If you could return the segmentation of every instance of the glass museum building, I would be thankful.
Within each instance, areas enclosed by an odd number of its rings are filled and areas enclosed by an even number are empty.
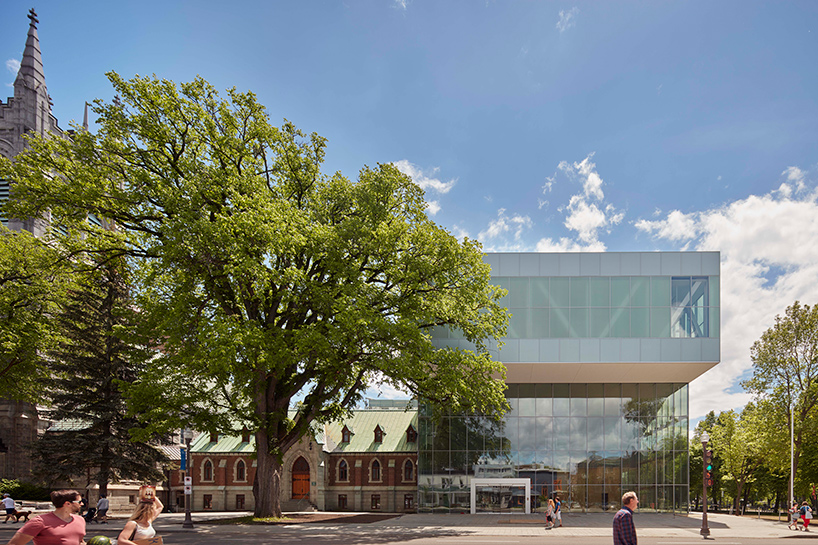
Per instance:
[[[621,495],[630,489],[638,493],[641,511],[687,511],[689,492],[688,427],[688,383],[720,362],[719,252],[638,252],[634,253],[487,253],[494,283],[509,291],[502,301],[511,315],[503,347],[492,355],[506,366],[510,411],[499,421],[477,415],[446,414],[441,417],[421,404],[419,417],[418,504],[419,512],[528,512],[544,510],[546,498],[560,497],[563,510],[584,512],[618,509]],[[436,345],[469,349],[469,343],[452,330],[438,329],[434,335]]]

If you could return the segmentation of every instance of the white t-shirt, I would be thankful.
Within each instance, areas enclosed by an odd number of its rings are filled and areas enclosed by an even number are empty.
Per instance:
[[[2,501],[4,508],[8,509],[12,509],[15,508],[15,501],[10,497],[4,497]]]
[[[97,509],[100,510],[107,510],[109,507],[109,502],[108,498],[100,498],[97,503]]]

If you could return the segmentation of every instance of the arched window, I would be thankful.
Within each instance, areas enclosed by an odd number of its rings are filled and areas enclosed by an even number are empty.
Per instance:
[[[404,481],[412,481],[414,478],[414,463],[410,460],[406,460],[404,467]]]
[[[381,481],[381,466],[378,460],[373,460],[371,467],[371,481]]]
[[[236,465],[236,481],[246,481],[246,466],[244,460],[239,460]]]
[[[345,482],[349,480],[348,465],[346,460],[342,459],[338,465],[338,481]]]
[[[213,465],[211,461],[207,459],[203,466],[203,481],[213,481]]]

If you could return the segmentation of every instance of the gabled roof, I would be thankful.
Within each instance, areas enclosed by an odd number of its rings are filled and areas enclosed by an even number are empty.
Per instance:
[[[249,442],[242,442],[241,432],[237,435],[218,434],[218,442],[210,442],[210,433],[201,433],[191,445],[191,451],[198,454],[213,453],[228,453],[251,454],[255,453],[255,439],[252,435]]]
[[[325,427],[327,438],[327,446],[329,451],[334,453],[345,452],[353,453],[376,452],[417,452],[417,443],[408,443],[406,439],[406,431],[410,424],[417,430],[417,411],[413,410],[408,412],[398,409],[368,409],[356,411],[351,418],[329,424]],[[349,443],[342,443],[342,430],[345,425],[354,432]],[[382,443],[374,443],[374,430],[379,425],[384,432]]]
[[[409,443],[406,439],[406,431],[411,423],[416,432],[418,428],[417,410],[406,411],[395,408],[391,409],[362,409],[355,412],[352,417],[323,426],[323,430],[314,435],[314,441],[319,445],[323,445],[323,450],[334,453],[341,452],[359,453],[372,452],[417,452],[417,442]],[[235,435],[219,434],[217,442],[210,442],[210,433],[203,433],[191,444],[191,451],[197,454],[227,454],[251,454],[255,452],[255,438],[251,435],[249,442],[242,442],[240,433]],[[350,443],[342,443],[342,430],[345,425],[353,432]],[[384,433],[382,443],[374,443],[374,430],[379,424]]]

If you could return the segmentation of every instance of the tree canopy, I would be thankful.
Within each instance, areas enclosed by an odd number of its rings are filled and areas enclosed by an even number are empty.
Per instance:
[[[54,326],[54,319],[58,312],[70,278],[63,273],[58,253],[45,241],[36,238],[27,232],[16,233],[9,231],[6,227],[0,226],[0,329],[0,389],[4,397],[36,402],[43,399],[42,381],[48,377],[48,371],[44,356],[47,351],[54,347],[59,338],[59,332]]]
[[[94,103],[100,129],[97,134],[78,132],[73,139],[32,139],[30,148],[13,163],[0,162],[0,175],[16,181],[12,214],[22,218],[48,212],[72,233],[94,232],[74,239],[87,250],[126,257],[135,267],[134,293],[145,333],[161,351],[130,396],[154,430],[184,425],[214,431],[247,428],[255,433],[258,460],[256,515],[279,515],[280,458],[308,429],[311,422],[336,419],[355,405],[370,382],[377,379],[455,410],[473,410],[486,414],[504,410],[504,367],[490,357],[490,349],[504,335],[508,317],[498,302],[504,291],[493,286],[478,242],[457,239],[426,217],[423,191],[390,163],[361,169],[355,182],[338,173],[327,175],[321,171],[327,141],[316,134],[306,135],[289,122],[275,128],[252,93],[229,90],[224,99],[202,78],[182,84],[140,76],[127,81],[114,73],[108,75],[121,100]],[[470,343],[470,348],[437,346],[431,341],[434,327],[450,327]],[[118,228],[105,231],[84,220],[89,212],[111,220]],[[294,419],[287,412],[297,395],[301,399]]]
[[[146,481],[162,480],[161,464],[170,462],[165,455],[149,442],[131,442],[133,431],[143,427],[136,418],[128,414],[124,390],[135,381],[151,353],[132,339],[133,325],[139,318],[132,305],[128,290],[127,270],[123,259],[107,259],[101,255],[99,267],[90,261],[85,261],[85,270],[67,297],[62,310],[55,318],[62,338],[50,353],[50,378],[44,386],[51,418],[57,421],[56,431],[50,431],[32,445],[32,451],[37,462],[35,473],[47,482],[72,480],[77,477],[83,477],[98,484],[100,493],[105,495],[109,483],[127,479]]]
[[[784,316],[776,316],[774,325],[763,333],[760,339],[754,343],[751,352],[753,363],[753,376],[742,384],[760,401],[767,404],[767,417],[776,422],[778,433],[774,434],[776,450],[789,467],[789,433],[791,422],[794,426],[794,462],[796,474],[805,442],[818,434],[818,353],[818,306],[802,305],[797,301],[786,309]]]

